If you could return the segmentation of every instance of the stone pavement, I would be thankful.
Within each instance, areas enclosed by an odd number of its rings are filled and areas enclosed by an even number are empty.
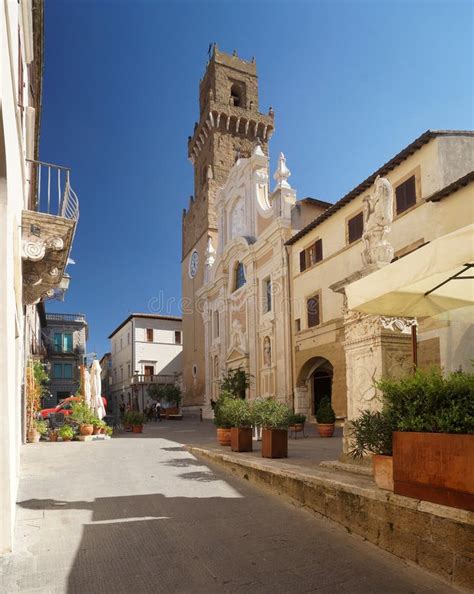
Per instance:
[[[335,524],[317,517],[240,479],[231,476],[215,465],[203,462],[184,449],[183,443],[200,442],[215,433],[211,426],[185,419],[181,422],[168,422],[146,427],[143,435],[123,434],[104,442],[41,443],[24,445],[18,507],[16,552],[0,560],[0,593],[15,593],[176,593],[253,592],[259,594],[305,592],[398,593],[447,593],[456,591],[431,575],[402,561],[351,535]]]

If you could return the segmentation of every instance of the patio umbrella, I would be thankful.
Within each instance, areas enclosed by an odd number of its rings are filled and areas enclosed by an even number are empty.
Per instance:
[[[104,406],[101,394],[101,368],[98,360],[95,359],[92,364],[91,369],[91,385],[92,407],[95,413],[100,420],[105,416],[106,412]]]
[[[383,315],[397,317],[431,317],[472,321],[474,301],[474,223],[434,240],[410,254],[359,280],[346,287],[349,309],[377,315]]]
[[[83,380],[84,398],[85,402],[90,409],[91,406],[91,380],[90,375],[88,369],[84,366],[83,376]]]

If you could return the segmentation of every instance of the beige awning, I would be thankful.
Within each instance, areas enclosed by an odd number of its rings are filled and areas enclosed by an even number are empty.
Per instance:
[[[474,223],[439,238],[383,268],[368,275],[346,287],[349,309],[374,314],[398,317],[425,317],[460,318],[474,322]]]

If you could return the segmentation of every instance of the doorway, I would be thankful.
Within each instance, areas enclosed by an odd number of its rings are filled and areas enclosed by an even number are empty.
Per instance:
[[[333,371],[330,361],[324,360],[324,362],[315,369],[312,375],[312,396],[313,414],[316,414],[321,401],[325,396],[332,400],[332,393]]]

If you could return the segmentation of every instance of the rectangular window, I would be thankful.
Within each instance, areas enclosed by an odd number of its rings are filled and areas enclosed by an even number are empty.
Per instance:
[[[129,362],[127,365],[127,376],[130,377],[131,375],[131,367]]]
[[[152,328],[148,328],[147,330],[146,328],[146,338],[147,342],[153,342],[153,330]]]
[[[269,277],[263,281],[263,302],[264,300],[263,307],[264,313],[270,312],[272,309],[272,287],[271,278]]]
[[[300,272],[303,272],[306,268],[306,251],[304,250],[303,249],[300,253]]]
[[[318,239],[315,243],[314,245],[315,263],[320,262],[323,258],[323,252],[322,239]]]
[[[175,334],[175,344],[181,344],[181,331],[175,331],[174,336]]]
[[[124,339],[120,338],[120,349],[123,349],[123,340]]]
[[[54,351],[57,352],[61,352],[62,348],[62,337],[61,333],[55,333],[54,336]]]
[[[72,379],[72,364],[64,364],[63,367],[63,378],[66,379]]]
[[[70,333],[65,333],[63,336],[63,346],[64,352],[72,352],[73,350],[73,335]]]
[[[363,231],[363,214],[361,211],[360,213],[348,220],[348,239],[349,243],[353,243],[362,237]]]
[[[130,332],[128,332],[127,337],[127,344],[130,344]]]
[[[308,327],[318,326],[320,323],[319,295],[317,295],[307,300],[307,309]]]
[[[395,191],[396,193],[396,205],[397,215],[403,212],[412,206],[416,203],[416,189],[415,176],[413,176],[398,186]]]
[[[300,332],[301,330],[301,319],[296,319],[295,322],[295,330],[296,332]]]
[[[152,365],[145,365],[144,368],[144,375],[146,376],[150,376],[154,375],[154,366]]]
[[[62,379],[62,364],[58,363],[54,363],[53,370],[53,375],[55,379]]]
[[[215,309],[213,316],[213,326],[214,338],[218,338],[220,334],[220,329],[219,325],[220,321],[219,316],[219,311]]]

